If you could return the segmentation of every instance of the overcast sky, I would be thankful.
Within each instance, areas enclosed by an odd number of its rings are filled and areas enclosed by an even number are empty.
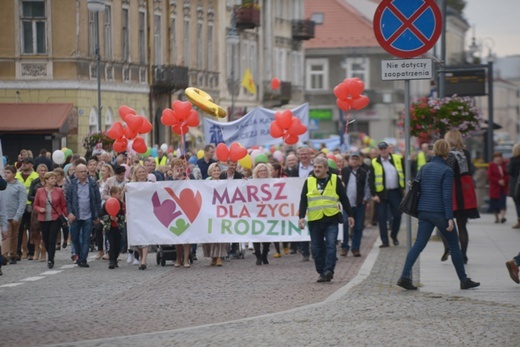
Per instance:
[[[464,16],[468,22],[472,27],[466,36],[468,41],[468,46],[473,35],[473,26],[475,26],[476,38],[483,40],[485,46],[494,45],[493,50],[500,57],[511,55],[520,54],[520,0],[466,0],[467,5],[464,10]],[[488,54],[487,49],[485,49],[484,55]],[[492,41],[484,38],[492,38]]]

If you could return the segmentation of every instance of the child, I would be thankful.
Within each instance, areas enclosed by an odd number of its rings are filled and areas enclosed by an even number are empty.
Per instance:
[[[124,202],[122,200],[122,188],[114,185],[110,190],[110,196],[120,201],[120,209],[116,216],[110,216],[106,210],[105,205],[102,208],[101,215],[101,219],[103,223],[103,229],[108,240],[109,246],[109,270],[118,267],[117,260],[120,251],[122,234],[126,222],[125,215],[126,210]]]

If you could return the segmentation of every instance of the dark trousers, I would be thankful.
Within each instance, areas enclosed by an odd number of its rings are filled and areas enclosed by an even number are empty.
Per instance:
[[[55,252],[56,246],[56,242],[57,236],[61,229],[61,224],[59,220],[39,222],[42,237],[48,254],[47,261],[54,261]]]
[[[109,249],[109,261],[112,262],[117,262],[117,259],[120,253],[122,237],[122,233],[119,229],[111,227],[109,231],[106,234],[110,246]]]
[[[402,194],[400,189],[394,189],[392,190],[388,190],[386,198],[381,198],[378,208],[379,225],[380,233],[380,237],[383,244],[388,245],[389,243],[387,226],[388,216],[388,210],[393,217],[391,229],[391,236],[394,240],[397,236],[400,227],[402,214],[399,208],[400,203],[402,198]]]
[[[22,251],[23,234],[26,233],[27,235],[27,241],[28,255],[33,256],[35,248],[33,244],[31,243],[30,242],[30,238],[26,231],[30,230],[31,212],[24,212],[20,224],[18,236],[17,254],[21,255]]]
[[[94,230],[96,243],[98,251],[101,252],[104,250],[103,229],[103,225],[100,223],[96,224],[94,224],[93,228]]]
[[[297,251],[299,247],[299,249],[304,257],[308,257],[310,254],[310,242],[308,241],[302,241],[300,242],[291,242],[291,249],[295,251]]]

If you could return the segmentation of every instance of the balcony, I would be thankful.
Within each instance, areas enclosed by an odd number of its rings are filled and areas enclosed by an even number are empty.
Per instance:
[[[260,10],[258,6],[252,5],[239,5],[234,8],[235,24],[237,29],[253,29],[260,26]]]
[[[315,37],[315,22],[310,20],[293,20],[292,25],[292,38],[295,40],[309,40]]]
[[[265,108],[279,107],[285,105],[289,103],[292,97],[292,86],[291,82],[282,81],[279,89],[274,91],[270,88],[270,81],[264,81],[264,93],[263,104]]]
[[[169,92],[181,89],[186,89],[189,85],[189,69],[185,67],[173,65],[153,65],[152,68],[153,79],[152,80],[152,88],[158,91]]]

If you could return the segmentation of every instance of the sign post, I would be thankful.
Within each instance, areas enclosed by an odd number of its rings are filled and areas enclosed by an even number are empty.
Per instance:
[[[376,9],[373,21],[374,34],[381,47],[394,56],[401,58],[414,58],[428,52],[438,40],[442,30],[442,13],[434,0],[383,0]],[[431,59],[407,59],[403,60],[393,60],[382,61],[382,80],[405,80],[405,86],[405,182],[409,182],[411,178],[410,131],[410,79],[432,79]],[[411,250],[411,216],[406,215],[407,242],[407,248]]]

